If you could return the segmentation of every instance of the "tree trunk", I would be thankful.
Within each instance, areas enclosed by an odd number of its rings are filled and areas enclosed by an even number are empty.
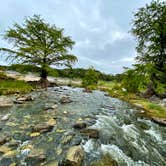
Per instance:
[[[42,65],[41,72],[41,76],[40,74],[41,80],[40,78],[41,86],[41,87],[47,89],[47,87],[49,83],[47,77],[48,74],[46,68],[43,66]]]

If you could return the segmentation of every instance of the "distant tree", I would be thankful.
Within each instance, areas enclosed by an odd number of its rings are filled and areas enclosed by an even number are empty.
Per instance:
[[[40,73],[42,85],[45,87],[47,86],[47,80],[48,70],[50,65],[59,65],[72,66],[70,65],[77,61],[77,59],[74,55],[70,54],[69,53],[69,52],[74,44],[74,40],[73,42],[70,37],[66,36],[64,36],[63,31],[63,29],[58,28],[54,25],[51,25],[47,23],[38,15],[33,15],[35,16],[26,18],[23,25],[15,24],[14,23],[14,27],[7,30],[5,34],[4,33],[4,38],[9,41],[9,43],[13,44],[14,48],[13,49],[5,48],[0,48],[0,51],[6,52],[7,53],[7,58],[10,58],[18,63],[18,62],[26,64],[32,64],[38,66],[40,66],[41,70]]]
[[[97,85],[99,77],[98,74],[93,67],[90,67],[87,71],[82,81],[83,88],[84,87],[88,88],[86,87],[90,86]]]

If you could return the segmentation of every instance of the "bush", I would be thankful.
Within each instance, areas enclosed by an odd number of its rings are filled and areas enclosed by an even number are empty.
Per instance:
[[[98,73],[94,70],[95,69],[91,67],[91,68],[88,69],[85,75],[85,76],[82,81],[82,86],[85,87],[97,85],[99,77],[98,78]]]

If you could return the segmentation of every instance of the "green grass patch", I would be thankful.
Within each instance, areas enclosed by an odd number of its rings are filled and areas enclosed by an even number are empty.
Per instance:
[[[31,91],[32,91],[33,87],[27,83],[23,81],[15,80],[0,80],[0,94],[3,95],[17,93],[27,93]]]

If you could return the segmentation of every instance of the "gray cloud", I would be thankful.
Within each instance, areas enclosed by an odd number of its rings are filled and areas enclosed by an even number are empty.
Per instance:
[[[22,23],[25,16],[31,16],[34,14],[40,14],[47,21],[51,24],[54,24],[65,29],[65,34],[71,36],[76,43],[74,47],[73,52],[78,58],[79,62],[74,67],[86,67],[93,66],[97,69],[107,73],[115,73],[122,72],[124,66],[130,66],[134,62],[135,50],[135,42],[133,37],[128,33],[131,28],[131,23],[133,12],[146,3],[150,2],[150,0],[135,0],[137,1],[129,0],[128,1],[120,0],[116,1],[112,0],[90,0],[92,1],[84,0],[39,0],[30,0],[26,1],[18,0],[6,0],[3,2],[1,2],[0,13],[0,19],[1,23],[0,30],[1,35],[7,28],[12,26],[13,22],[17,22]],[[6,46],[7,44],[1,39],[1,46]],[[0,64],[4,63],[2,59]]]

